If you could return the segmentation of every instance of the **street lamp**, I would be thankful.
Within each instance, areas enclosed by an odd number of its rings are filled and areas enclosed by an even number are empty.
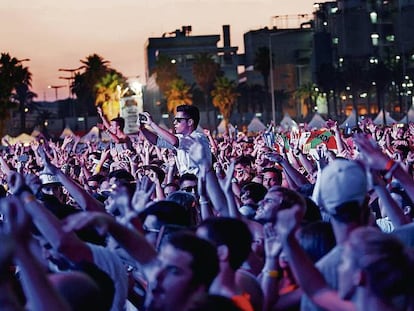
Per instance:
[[[273,124],[276,125],[276,109],[275,104],[274,87],[273,68],[272,46],[271,37],[272,39],[272,34],[270,34],[269,37],[269,58],[270,74],[271,94],[272,114],[272,116]]]
[[[70,87],[73,82],[73,81],[75,78],[75,73],[80,70],[86,67],[83,65],[77,68],[70,69],[64,68],[59,68],[58,71],[64,72],[68,72],[70,73],[70,77],[59,77],[59,79],[64,79],[68,80],[69,90],[69,98],[71,98],[72,93]]]
[[[72,95],[71,89],[71,85],[72,77],[67,77],[59,76],[59,79],[67,80],[68,82],[68,91],[69,93],[68,98],[71,99],[71,93]]]
[[[29,61],[32,59],[26,58],[25,59],[17,60],[17,63],[20,63],[25,61]]]
[[[48,88],[51,89],[55,89],[55,99],[57,102],[58,98],[58,89],[66,86],[64,85],[49,85]]]

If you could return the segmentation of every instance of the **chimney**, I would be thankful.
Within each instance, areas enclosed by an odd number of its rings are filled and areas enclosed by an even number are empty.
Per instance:
[[[222,26],[223,30],[223,46],[226,48],[231,46],[230,41],[230,25],[224,25]]]

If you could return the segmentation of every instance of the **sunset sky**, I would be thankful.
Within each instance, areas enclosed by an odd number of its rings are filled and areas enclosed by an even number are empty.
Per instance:
[[[80,60],[95,52],[111,62],[111,66],[128,77],[140,75],[140,80],[144,84],[144,45],[148,37],[160,37],[165,32],[170,32],[184,25],[192,25],[192,35],[222,34],[222,25],[227,24],[231,25],[231,44],[239,47],[239,52],[243,52],[243,33],[266,26],[271,27],[276,20],[283,21],[285,15],[309,14],[310,19],[315,0],[291,0],[287,1],[277,0],[115,0],[0,0],[0,52],[8,52],[17,59],[31,58],[23,64],[28,66],[33,75],[32,88],[38,95],[38,100],[55,100],[55,90],[48,89],[48,85],[67,85],[67,81],[59,78],[59,76],[69,76],[69,73],[59,72],[58,68],[76,68],[80,66]],[[59,99],[68,97],[68,86],[58,90]],[[274,20],[273,16],[281,16]]]

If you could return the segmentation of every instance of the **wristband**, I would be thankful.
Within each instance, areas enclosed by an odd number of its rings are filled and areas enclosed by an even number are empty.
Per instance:
[[[279,272],[280,271],[274,270],[263,270],[262,273],[263,271],[263,276],[268,276],[266,277],[274,278],[278,279],[280,275]]]
[[[32,202],[36,201],[36,197],[34,195],[30,195],[28,196],[24,198],[23,198],[22,202],[23,200],[23,203],[28,204]]]
[[[205,204],[209,204],[209,201],[207,200],[201,200],[199,201],[200,205]]]
[[[394,164],[392,166],[384,176],[384,177],[386,180],[390,180],[393,175],[393,174],[398,167],[399,167],[399,163],[398,162],[394,162]]]
[[[395,164],[397,162],[393,161],[395,160],[389,159],[386,164],[385,166],[385,170],[387,171],[391,170],[391,169]]]

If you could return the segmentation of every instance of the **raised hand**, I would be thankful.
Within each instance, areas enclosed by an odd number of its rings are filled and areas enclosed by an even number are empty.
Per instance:
[[[284,157],[278,153],[276,152],[265,153],[265,158],[266,158],[271,161],[273,162],[280,163],[284,160]]]
[[[112,216],[106,213],[100,212],[80,212],[71,215],[66,218],[63,222],[62,229],[66,232],[71,232],[80,230],[87,227],[95,227],[95,228],[99,234],[104,235],[108,232],[108,227],[111,222],[116,220]]]
[[[42,160],[44,166],[44,170],[49,173],[54,174],[59,171],[59,168],[52,164],[43,147],[38,148],[38,152]]]
[[[141,112],[143,113],[139,113],[139,116],[137,120],[138,126],[142,124],[145,124],[150,125],[154,122],[151,115],[147,112]]]
[[[15,193],[20,189],[25,186],[25,182],[24,177],[20,174],[16,172],[11,172],[7,177],[9,190],[11,193]]]
[[[151,181],[149,177],[144,175],[141,179],[142,180],[137,180],[136,187],[134,194],[131,201],[133,209],[138,212],[139,212],[145,209],[146,205],[150,200],[151,196],[154,192],[156,184]]]
[[[3,228],[4,232],[10,234],[14,239],[17,244],[21,244],[26,243],[30,240],[31,234],[31,224],[29,216],[25,210],[21,201],[15,197],[8,197],[1,200],[0,205],[0,209],[3,215],[5,220],[3,224]]]
[[[367,136],[363,134],[355,134],[353,138],[355,143],[358,147],[361,155],[360,159],[372,169],[383,170],[389,160],[389,159],[382,151],[373,138]]]
[[[231,162],[224,174],[220,176],[219,174],[218,179],[220,186],[222,189],[224,193],[228,193],[232,191],[232,182],[234,171],[235,165],[234,161],[231,161]]]
[[[282,250],[282,245],[281,241],[278,236],[277,233],[276,229],[272,223],[268,223],[266,224],[265,224],[263,229],[265,238],[264,243],[266,258],[275,258],[279,256]]]
[[[295,232],[299,227],[304,215],[304,210],[298,205],[296,204],[290,208],[286,209],[280,210],[277,215],[277,223],[276,227],[278,236],[283,240],[287,238],[291,234]]]

